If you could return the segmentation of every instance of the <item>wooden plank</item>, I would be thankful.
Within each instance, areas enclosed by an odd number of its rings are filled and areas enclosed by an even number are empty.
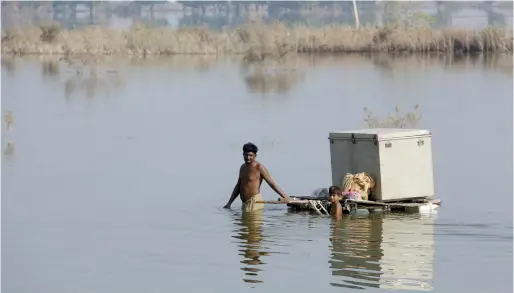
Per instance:
[[[328,200],[328,197],[323,197],[307,196],[296,196],[293,198],[296,198],[300,200]]]
[[[355,203],[359,205],[383,206],[387,206],[406,207],[416,207],[425,205],[429,203],[430,203],[438,205],[442,202],[439,200],[432,200],[427,202],[421,203],[390,203],[392,202],[386,203],[363,200],[347,200],[347,202],[351,202]]]
[[[390,204],[383,203],[379,202],[364,200],[352,200],[348,199],[347,202],[352,202],[358,204],[365,205],[382,206],[389,206]]]
[[[310,202],[307,200],[298,200],[282,201],[278,201],[265,200],[261,201],[257,201],[254,203],[272,204],[307,204]]]

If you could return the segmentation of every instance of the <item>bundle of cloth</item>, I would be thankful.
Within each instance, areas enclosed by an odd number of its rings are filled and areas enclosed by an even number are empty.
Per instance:
[[[355,174],[348,173],[344,175],[342,184],[343,190],[343,199],[365,200],[369,200],[369,194],[374,191],[375,184],[375,180],[367,173],[364,172]]]

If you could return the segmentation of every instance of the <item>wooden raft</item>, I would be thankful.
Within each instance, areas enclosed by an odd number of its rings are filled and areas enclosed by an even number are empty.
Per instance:
[[[377,209],[395,211],[411,211],[418,210],[422,207],[430,204],[438,206],[441,204],[441,201],[437,199],[427,199],[421,202],[386,202],[388,203],[365,200],[347,200],[342,204],[344,209],[350,210],[367,209]]]
[[[352,200],[348,199],[341,203],[345,212],[352,212],[360,209],[390,211],[417,211],[422,207],[430,204],[438,206],[442,203],[437,199],[423,199],[416,202],[379,202],[367,200]],[[330,209],[331,204],[326,197],[318,197],[306,196],[304,197],[291,197],[289,202],[279,201],[259,201],[256,203],[275,204],[286,204],[292,210],[302,210],[313,211],[321,215],[326,215]]]

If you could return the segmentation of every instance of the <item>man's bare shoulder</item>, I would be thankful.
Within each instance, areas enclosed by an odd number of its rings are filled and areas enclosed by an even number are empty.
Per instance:
[[[266,169],[266,167],[261,163],[257,163],[257,164],[256,168],[260,171],[265,171]]]

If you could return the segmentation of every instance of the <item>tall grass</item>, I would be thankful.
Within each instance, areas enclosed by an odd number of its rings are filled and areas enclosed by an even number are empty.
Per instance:
[[[365,107],[364,110],[365,117],[364,120],[369,128],[416,128],[421,118],[421,114],[419,112],[419,105],[415,105],[413,111],[408,112],[404,114],[401,113],[398,107],[395,107],[395,110],[394,114],[389,113],[386,118],[381,118],[377,116],[371,111]]]
[[[496,28],[487,28],[480,31],[451,28],[439,30],[424,28],[389,27],[356,29],[342,26],[330,26],[315,28],[301,26],[290,28],[281,23],[267,24],[254,23],[245,25],[233,30],[222,32],[201,28],[178,29],[135,27],[129,31],[122,31],[99,27],[90,27],[74,30],[61,30],[58,26],[51,24],[40,27],[31,27],[20,29],[2,30],[2,54],[26,55],[71,54],[88,54],[101,55],[124,54],[143,56],[154,55],[191,54],[244,54],[246,60],[252,62],[261,61],[268,58],[277,59],[291,52],[302,53],[382,52],[513,52],[513,38],[511,32]]]

